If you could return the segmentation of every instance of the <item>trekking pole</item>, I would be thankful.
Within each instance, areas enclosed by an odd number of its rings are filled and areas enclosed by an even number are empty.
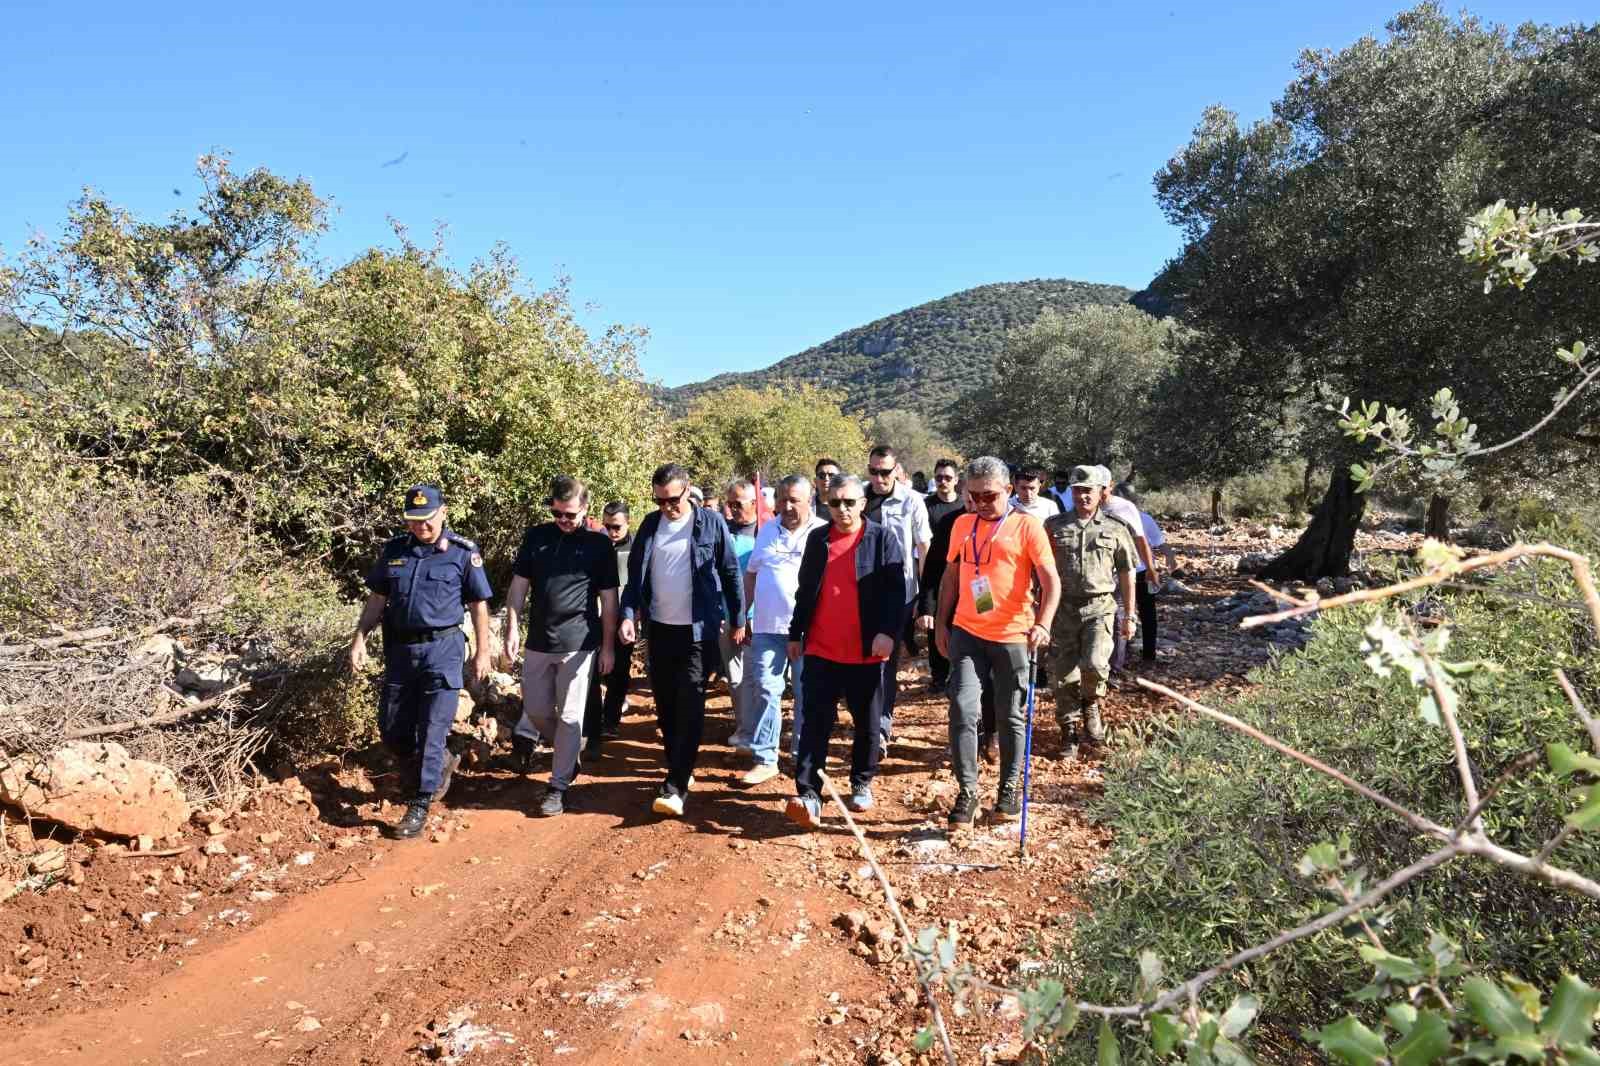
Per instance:
[[[1036,653],[1030,652],[1028,663],[1028,683],[1026,705],[1022,807],[1019,839],[1019,857],[1026,858],[1026,846],[1030,782],[1031,748],[1035,695]]]

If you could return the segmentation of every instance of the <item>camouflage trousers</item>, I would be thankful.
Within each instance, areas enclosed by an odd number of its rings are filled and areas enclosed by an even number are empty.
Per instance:
[[[1082,707],[1099,700],[1106,691],[1114,645],[1115,607],[1113,598],[1109,595],[1081,605],[1063,602],[1051,629],[1051,672],[1058,724],[1065,725],[1077,721]]]

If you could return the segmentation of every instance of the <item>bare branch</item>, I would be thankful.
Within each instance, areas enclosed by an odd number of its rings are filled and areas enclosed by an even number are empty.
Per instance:
[[[1600,753],[1600,721],[1590,714],[1564,671],[1558,668],[1555,672],[1556,676],[1574,711],[1584,726],[1590,737],[1592,746],[1598,756]]]
[[[821,775],[824,787],[842,815],[885,894],[885,901],[908,948],[915,942],[895,896],[892,885],[880,865],[868,841],[851,816],[848,808],[828,775]],[[949,1066],[955,1066],[957,1061],[938,1001],[928,980],[919,968],[918,979],[931,1010],[937,1031],[941,1040],[945,1059]]]
[[[1576,892],[1600,901],[1600,883],[1563,868],[1550,866],[1534,858],[1509,850],[1481,836],[1462,837],[1459,844],[1463,853],[1481,856],[1515,871],[1556,886]]]
[[[1450,737],[1458,775],[1462,787],[1464,808],[1468,813],[1467,824],[1473,831],[1482,832],[1481,802],[1463,737],[1453,706],[1454,701],[1449,697],[1435,661],[1420,643],[1416,642],[1417,653],[1423,662],[1428,686],[1437,709]]]
[[[1411,591],[1437,585],[1465,573],[1502,565],[1527,556],[1538,556],[1559,559],[1571,567],[1596,633],[1600,635],[1600,593],[1596,589],[1588,559],[1581,554],[1546,543],[1531,545],[1519,543],[1499,551],[1467,559],[1453,560],[1408,580],[1377,589],[1362,589],[1269,614],[1249,617],[1241,621],[1240,628],[1250,629],[1298,617],[1316,611],[1387,599]]]

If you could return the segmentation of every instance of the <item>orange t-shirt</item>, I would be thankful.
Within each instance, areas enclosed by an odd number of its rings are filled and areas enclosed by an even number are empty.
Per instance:
[[[947,562],[958,565],[958,600],[953,623],[980,639],[1003,643],[1023,641],[1036,619],[1033,580],[1034,570],[1055,572],[1054,556],[1041,520],[1021,512],[1012,512],[995,522],[968,513],[957,518],[952,530]],[[972,581],[980,575],[988,579],[994,608],[980,614],[973,601]]]

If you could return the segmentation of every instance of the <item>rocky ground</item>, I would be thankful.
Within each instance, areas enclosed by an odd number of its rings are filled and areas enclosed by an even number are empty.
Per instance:
[[[0,909],[0,1002],[9,1062],[391,1063],[432,1059],[478,1063],[767,1062],[911,1062],[910,1035],[926,1020],[871,872],[834,809],[824,832],[804,836],[783,819],[787,777],[747,790],[736,781],[743,768],[721,743],[731,730],[725,694],[712,701],[702,765],[683,820],[664,821],[648,812],[659,760],[646,692],[603,759],[587,764],[568,816],[530,819],[542,785],[491,757],[463,776],[421,840],[394,843],[379,828],[399,816],[385,762],[372,753],[326,764],[253,792],[241,810],[200,812],[181,833],[124,847],[55,838],[8,821],[6,855],[26,877]],[[1039,698],[1027,858],[1019,857],[1016,825],[986,825],[952,836],[943,819],[955,786],[946,764],[945,706],[918,664],[906,672],[897,741],[880,770],[877,810],[859,818],[913,925],[956,929],[962,957],[995,981],[1020,981],[1070,947],[1073,926],[1102,863],[1108,836],[1087,814],[1102,784],[1097,761],[1059,762],[1049,696]],[[1141,672],[1190,693],[1220,699],[1246,685],[1245,673],[1304,639],[1299,631],[1239,632],[1236,619],[1259,602],[1239,566],[1290,542],[1295,530],[1173,528],[1180,578],[1160,599],[1162,650]],[[1005,1014],[955,1023],[962,1062],[1012,1061],[1020,1049],[1018,1021]],[[1172,712],[1127,683],[1107,700],[1113,731],[1139,717]],[[1384,530],[1361,534],[1364,553],[1407,550],[1417,537]],[[833,757],[848,758],[843,729]]]

